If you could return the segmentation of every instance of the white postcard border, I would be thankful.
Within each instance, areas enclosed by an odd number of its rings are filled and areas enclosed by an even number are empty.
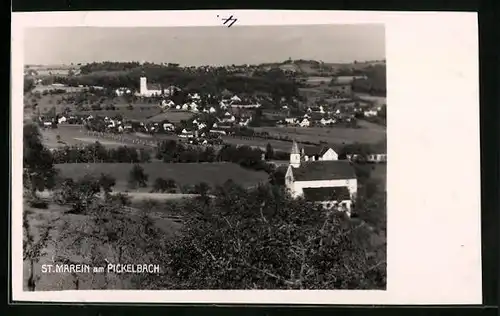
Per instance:
[[[331,304],[478,304],[482,302],[480,231],[479,89],[478,74],[478,30],[476,13],[422,12],[302,11],[209,10],[203,11],[12,13],[12,160],[12,298],[17,301],[181,303]],[[386,28],[386,40],[388,119],[388,275],[387,291],[291,291],[144,291],[115,290],[24,292],[22,270],[22,147],[23,30],[28,27],[89,26],[109,27],[170,26],[205,26],[224,27],[218,16],[234,15],[238,20],[234,27],[249,25],[366,24],[383,23]]]

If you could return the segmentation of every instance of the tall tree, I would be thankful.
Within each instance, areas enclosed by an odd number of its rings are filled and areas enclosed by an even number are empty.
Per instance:
[[[134,164],[129,174],[129,176],[128,183],[130,188],[134,188],[141,187],[143,188],[147,186],[148,179],[148,175],[144,173],[144,171],[143,167],[138,164]]]
[[[23,186],[30,191],[33,196],[36,196],[36,192],[54,188],[57,171],[54,167],[52,153],[42,144],[41,135],[38,128],[35,124],[25,124],[23,131]]]
[[[274,151],[272,146],[269,142],[266,147],[265,158],[266,160],[270,160],[274,158]]]

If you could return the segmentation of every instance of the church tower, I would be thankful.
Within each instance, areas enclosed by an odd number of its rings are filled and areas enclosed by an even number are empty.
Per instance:
[[[146,95],[148,90],[147,85],[147,78],[143,76],[144,77],[140,77],[140,94],[142,95]]]
[[[290,156],[290,165],[295,168],[301,167],[300,166],[301,158],[301,154],[296,141],[294,139]]]

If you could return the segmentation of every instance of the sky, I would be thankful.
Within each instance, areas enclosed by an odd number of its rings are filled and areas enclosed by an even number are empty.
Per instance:
[[[217,26],[203,27],[143,27],[125,28],[79,27],[33,28],[25,32],[25,64],[41,64],[46,65],[111,61],[143,61],[159,63],[178,63],[184,66],[250,64],[281,62],[288,59],[309,59],[334,63],[385,59],[385,29],[383,25],[356,24],[358,25],[311,25],[289,26],[234,26],[230,28]]]

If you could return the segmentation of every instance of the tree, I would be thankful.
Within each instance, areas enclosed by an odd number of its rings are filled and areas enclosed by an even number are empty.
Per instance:
[[[149,151],[143,148],[140,148],[139,151],[139,161],[144,163],[149,162],[151,162],[151,155]]]
[[[134,164],[129,174],[129,176],[128,183],[130,188],[145,187],[147,187],[148,177],[148,175],[144,173],[144,171],[143,167],[138,164]]]
[[[110,199],[103,201],[96,200],[87,207],[88,220],[82,222],[77,225],[68,221],[62,229],[55,255],[57,262],[71,263],[70,258],[76,256],[85,260],[77,263],[93,266],[106,266],[107,262],[112,263],[133,262],[140,258],[146,262],[156,262],[152,256],[161,257],[155,249],[163,249],[161,240],[152,220],[146,212],[139,212],[138,216],[130,216],[129,212],[124,211],[124,206],[119,199]],[[138,277],[133,275],[105,273],[82,273],[74,276],[76,288],[81,284],[92,289],[118,288],[125,289],[133,285],[132,280]]]
[[[173,193],[175,192],[176,184],[174,180],[173,179],[169,179],[167,180],[160,177],[158,177],[154,182],[152,192],[159,192],[163,193],[166,192]]]
[[[101,184],[100,180],[90,175],[87,175],[76,181],[70,178],[63,180],[58,191],[55,192],[54,199],[60,204],[71,205],[71,212],[79,214],[87,213],[87,207],[96,201],[98,197],[97,195],[101,190]]]
[[[112,176],[109,174],[107,174],[101,173],[99,180],[99,184],[105,194],[108,194],[112,192],[112,188],[116,185],[116,179]]]
[[[210,190],[210,186],[208,183],[204,182],[199,182],[201,183],[196,184],[193,189],[193,193],[198,194],[202,197],[207,197],[208,194]]]
[[[36,196],[36,192],[46,189],[50,189],[54,188],[57,171],[54,167],[52,153],[41,143],[41,136],[38,127],[33,124],[25,124],[23,131],[23,186],[31,192],[32,196]]]
[[[370,232],[363,223],[352,222],[340,213],[324,211],[321,207],[299,200],[292,199],[282,190],[276,187],[263,186],[250,190],[246,190],[228,184],[218,188],[214,201],[209,204],[190,204],[181,235],[169,242],[166,255],[170,258],[171,273],[168,277],[172,288],[181,289],[348,289],[385,288],[385,268],[365,244]]]
[[[28,214],[25,210],[23,213],[23,261],[28,260],[30,264],[30,268],[28,280],[28,287],[29,291],[36,291],[36,282],[39,280],[40,276],[35,275],[35,263],[39,261],[42,256],[46,254],[45,249],[49,242],[51,241],[50,236],[50,227],[44,227],[37,241],[36,242],[31,230],[28,218]]]
[[[24,84],[23,89],[24,87],[24,93],[26,93],[32,91],[35,87],[35,83],[33,79],[33,78],[24,76]]]
[[[274,151],[271,144],[269,142],[266,147],[265,158],[266,160],[270,160],[274,158]]]

